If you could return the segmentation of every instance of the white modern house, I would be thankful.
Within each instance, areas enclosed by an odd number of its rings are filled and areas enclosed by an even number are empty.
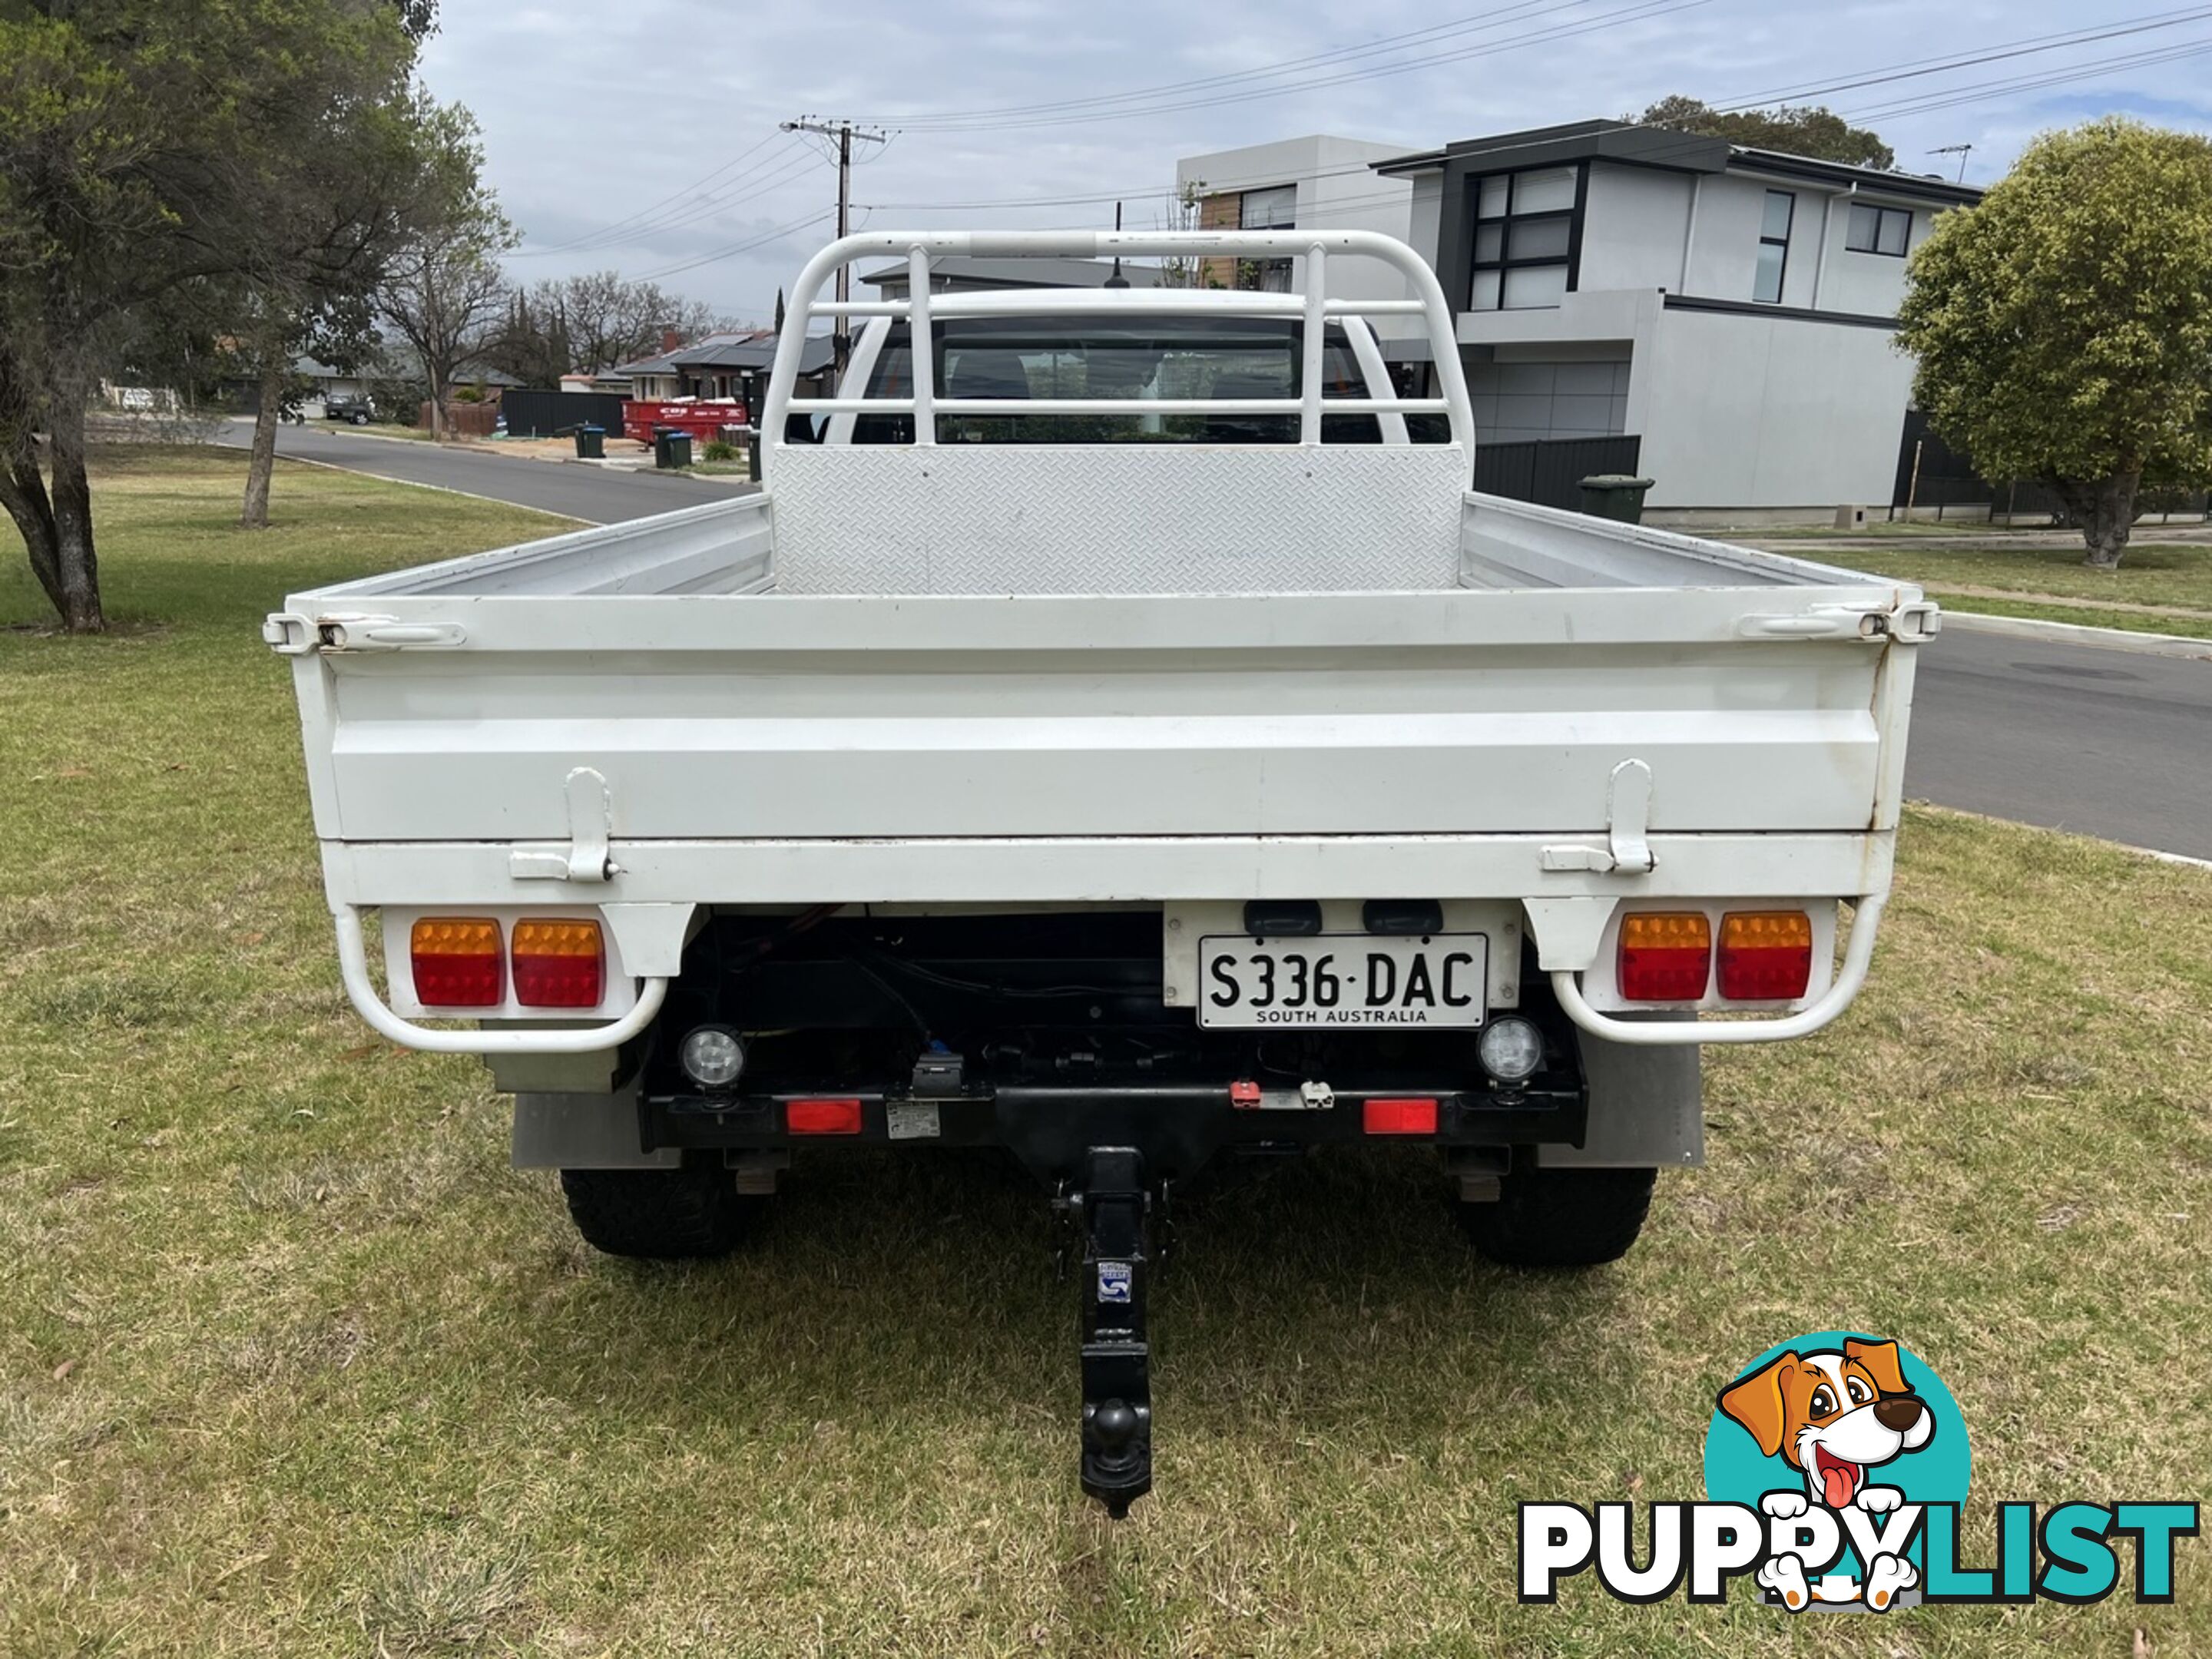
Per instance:
[[[1662,522],[1828,520],[1839,507],[1879,506],[1891,498],[1912,367],[1892,343],[1907,261],[1941,211],[1978,201],[1980,191],[1942,180],[1747,149],[1715,138],[1601,120],[1498,135],[1376,161],[1370,177],[1408,185],[1403,206],[1358,200],[1360,186],[1335,172],[1357,140],[1306,140],[1224,153],[1228,157],[1310,155],[1317,176],[1284,181],[1320,203],[1324,185],[1348,210],[1310,222],[1325,228],[1357,222],[1405,237],[1435,268],[1452,307],[1482,442],[1638,434],[1640,471],[1655,479],[1648,516]],[[1178,178],[1204,177],[1218,158],[1197,156],[1179,165]]]

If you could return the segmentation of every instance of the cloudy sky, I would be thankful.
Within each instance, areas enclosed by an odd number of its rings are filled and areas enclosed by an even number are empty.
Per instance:
[[[483,125],[491,179],[526,240],[510,269],[520,278],[611,267],[764,322],[778,289],[830,234],[836,173],[821,142],[778,131],[778,121],[804,114],[874,123],[890,142],[859,147],[855,228],[1110,226],[1118,194],[1133,228],[1160,223],[1179,156],[1319,131],[1428,149],[1455,138],[1630,112],[1678,91],[1723,106],[1780,99],[1823,103],[1884,135],[1905,168],[1955,171],[1960,158],[1929,151],[1968,143],[1967,179],[1991,181],[2035,131],[2115,110],[2174,125],[2212,131],[2212,98],[2199,92],[2212,55],[2212,5],[2178,7],[2154,0],[1516,0],[1308,3],[1304,1],[952,0],[735,7],[707,0],[619,0],[596,5],[446,0],[424,73],[437,94],[468,104]]]

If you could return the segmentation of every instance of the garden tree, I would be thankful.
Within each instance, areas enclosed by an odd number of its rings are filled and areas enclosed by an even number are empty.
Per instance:
[[[136,329],[133,314],[189,284],[234,277],[252,235],[263,170],[283,164],[299,137],[303,111],[318,109],[331,88],[331,64],[405,39],[398,7],[304,4],[296,0],[0,0],[0,501],[21,533],[36,579],[70,631],[97,632],[104,623],[86,466],[86,407],[100,376]],[[46,434],[43,471],[37,434]]]
[[[429,114],[436,167],[413,234],[386,266],[375,289],[378,308],[416,353],[428,382],[433,435],[444,434],[444,394],[458,371],[483,350],[507,311],[507,287],[499,258],[519,238],[481,178],[482,151],[472,118],[458,106],[435,106]]]
[[[2127,542],[2142,480],[2194,487],[2212,479],[2212,139],[2112,117],[2039,138],[1977,208],[1945,214],[1912,258],[1897,341],[1918,360],[1915,393],[1936,431],[1972,456],[1984,477],[2038,477],[2057,493],[2084,533],[2091,567],[2117,568]]]
[[[443,206],[448,175],[471,162],[439,148],[465,140],[439,106],[410,87],[411,43],[390,51],[388,34],[371,37],[378,50],[349,59],[326,58],[334,96],[305,112],[301,140],[259,171],[248,184],[258,201],[240,246],[244,295],[236,336],[259,396],[241,517],[244,528],[265,528],[277,422],[297,398],[293,364],[304,352],[343,372],[357,371],[378,355],[372,295],[392,261],[415,241]]]
[[[1717,112],[1699,100],[1677,94],[1658,100],[1630,119],[1644,125],[1719,137],[1735,144],[1886,170],[1894,166],[1893,150],[1872,131],[1851,127],[1841,118],[1821,106],[1780,106],[1766,110]]]
[[[673,329],[686,338],[713,331],[717,320],[710,306],[669,295],[652,283],[625,282],[617,271],[606,270],[541,281],[515,295],[506,319],[484,350],[485,360],[530,384],[550,386],[570,369],[592,370],[634,360],[657,349],[664,329]]]
[[[653,283],[627,282],[611,270],[544,280],[515,295],[504,322],[483,349],[484,360],[532,385],[551,386],[569,369],[592,370],[632,361],[656,351],[665,329],[690,340],[725,325],[709,305],[671,295]]]

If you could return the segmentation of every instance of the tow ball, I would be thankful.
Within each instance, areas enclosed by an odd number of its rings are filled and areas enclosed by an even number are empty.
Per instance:
[[[1103,1503],[1109,1517],[1120,1520],[1152,1486],[1152,1426],[1146,1308],[1151,1204],[1141,1154],[1134,1148],[1103,1146],[1087,1150],[1081,1183],[1065,1198],[1067,1209],[1082,1234],[1084,1250],[1079,1286],[1079,1328],[1082,1391],[1080,1483],[1084,1492]]]

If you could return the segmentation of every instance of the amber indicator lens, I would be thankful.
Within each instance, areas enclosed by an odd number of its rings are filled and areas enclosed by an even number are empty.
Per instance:
[[[595,1008],[602,999],[605,977],[603,939],[599,923],[593,919],[561,919],[524,920],[514,924],[511,950],[516,1000],[527,1007]]]
[[[410,957],[416,996],[423,1006],[434,1007],[481,1007],[499,1006],[504,1000],[504,959],[498,922],[486,918],[445,917],[417,919],[410,929]]]
[[[1711,957],[1711,923],[1702,912],[1630,914],[1622,919],[1619,938],[1618,985],[1623,999],[1634,1001],[1685,1002],[1703,999],[1707,988]]]
[[[1809,915],[1802,911],[1729,912],[1723,916],[1718,967],[1720,995],[1731,1000],[1793,1000],[1805,995],[1811,974],[1813,933]]]

